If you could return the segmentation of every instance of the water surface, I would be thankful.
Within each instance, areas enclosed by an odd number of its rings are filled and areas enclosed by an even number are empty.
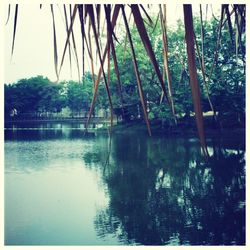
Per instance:
[[[245,152],[244,139],[237,137],[221,137],[207,138],[211,157],[210,161],[205,161],[201,154],[198,139],[190,137],[156,135],[151,138],[143,133],[113,134],[111,141],[105,133],[94,133],[86,136],[80,126],[60,124],[33,126],[31,130],[24,126],[5,131],[5,245],[12,245],[241,245],[245,244]]]

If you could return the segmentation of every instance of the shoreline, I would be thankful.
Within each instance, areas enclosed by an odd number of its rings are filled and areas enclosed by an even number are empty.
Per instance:
[[[68,129],[74,129],[85,130],[85,120],[79,119],[63,119],[61,120],[16,120],[12,120],[4,121],[4,130],[10,130],[14,129],[18,130],[27,129],[47,129],[54,130],[62,128],[55,128],[51,127],[47,128],[37,128],[33,126],[29,127],[29,125],[42,124],[47,123],[51,124],[60,123],[64,124],[71,123],[81,123],[84,127],[80,128],[75,128],[73,127]],[[159,123],[155,123],[151,122],[151,130],[153,135],[158,135],[160,134],[178,136],[197,136],[197,131],[196,127],[194,123],[185,123],[187,124],[179,123],[179,124],[167,127],[162,127]],[[145,122],[137,121],[126,123],[117,123],[113,125],[112,130],[113,133],[123,134],[126,133],[143,133],[148,134],[147,128]],[[205,134],[209,136],[210,135],[221,135],[240,136],[245,137],[246,132],[245,127],[233,126],[228,126],[220,130],[219,128],[209,124],[205,128]],[[103,121],[99,123],[97,122],[90,121],[90,125],[95,126],[95,128],[91,128],[91,126],[89,126],[88,130],[99,132],[106,132],[108,128],[110,128],[108,120]],[[24,125],[26,124],[28,125],[24,127],[16,128],[9,127],[9,125]],[[102,124],[104,126],[98,126],[98,124]]]

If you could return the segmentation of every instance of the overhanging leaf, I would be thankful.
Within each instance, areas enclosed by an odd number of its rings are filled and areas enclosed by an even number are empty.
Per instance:
[[[204,71],[204,75],[205,74],[205,70],[204,55],[204,32],[203,19],[202,10],[202,6],[200,3],[200,15],[201,31],[201,46],[202,44],[201,49],[201,61],[202,67]]]
[[[96,100],[97,96],[98,88],[100,81],[102,72],[102,68],[100,67],[95,83],[94,87],[94,91],[92,100],[90,109],[86,123],[86,128],[87,128],[91,117],[94,109],[94,107]],[[116,24],[120,9],[121,6],[119,5],[115,5],[115,6],[112,18],[112,26],[113,30]],[[109,44],[108,41],[107,42],[106,46],[104,50],[102,60],[104,65],[106,57]]]
[[[85,48],[84,48],[85,32],[84,17],[84,11],[83,4],[79,4],[78,7],[79,18],[80,20],[81,29],[82,47],[82,75],[84,76],[85,69],[84,68],[84,52]]]
[[[13,34],[12,45],[11,56],[13,56],[14,48],[15,40],[16,32],[17,24],[18,10],[18,5],[17,3],[15,8],[14,23],[14,27]]]
[[[130,45],[132,54],[133,63],[136,77],[138,88],[140,98],[143,110],[144,115],[144,119],[146,123],[149,135],[151,136],[152,135],[150,125],[148,118],[144,94],[140,77],[137,60],[136,57],[132,40],[128,24],[124,8],[124,6],[122,6],[122,13],[124,20],[124,22]]]
[[[234,41],[233,39],[234,35],[231,19],[231,15],[229,11],[229,6],[228,4],[224,4],[226,5],[222,5],[224,6],[227,19],[227,20],[229,31],[230,36],[232,45],[234,45]]]
[[[115,72],[117,77],[118,82],[118,86],[120,98],[121,99],[122,111],[122,112],[124,116],[123,100],[121,84],[120,74],[118,65],[117,60],[116,51],[115,53],[115,48],[112,35],[113,34],[113,30],[110,18],[110,15],[111,9],[109,5],[106,5],[104,6],[105,10],[105,15],[107,24],[107,28],[108,42],[110,44],[111,48],[112,55],[114,63]]]
[[[152,30],[152,32],[153,34],[157,26],[159,19],[160,14],[158,12],[157,16],[154,26]]]
[[[163,71],[167,77],[168,88],[169,98],[170,103],[175,123],[177,123],[177,119],[176,119],[174,103],[173,99],[172,84],[172,80],[171,73],[169,68],[168,49],[167,31],[166,28],[166,5],[163,6],[164,10],[164,15],[163,15],[161,6],[160,4],[160,9],[159,16],[160,14],[162,32],[163,44],[163,51],[164,67],[164,71]],[[163,81],[165,82],[164,78]]]
[[[58,59],[57,44],[56,34],[55,19],[54,15],[53,4],[49,5],[51,6],[51,10],[53,25],[53,37],[54,53],[54,60],[55,70],[57,78],[57,80],[59,79],[58,66]]]
[[[96,4],[96,10],[97,24],[97,35],[99,39],[100,33],[100,22],[101,16],[100,18],[101,12],[101,5],[100,4]]]
[[[208,78],[208,81],[209,83],[212,76],[214,69],[217,63],[218,53],[220,44],[221,34],[222,27],[223,23],[224,15],[224,7],[222,6],[221,12],[221,16],[218,26],[217,32],[217,36],[216,45],[214,53],[213,64],[212,64]]]
[[[134,18],[135,23],[140,36],[146,51],[150,59],[155,71],[160,83],[165,96],[171,108],[171,104],[168,93],[166,89],[165,84],[162,77],[156,58],[152,48],[151,42],[150,41],[141,15],[139,9],[137,5],[132,4],[131,7]],[[174,115],[173,109],[172,112]]]
[[[71,20],[69,28],[67,31],[67,36],[66,41],[65,43],[62,57],[59,70],[59,74],[60,74],[62,66],[64,62],[65,55],[66,53],[67,47],[70,43],[70,35],[71,37],[74,22],[77,11],[77,5],[75,5],[73,10],[73,14],[71,15],[70,13],[70,20]]]
[[[73,29],[73,27],[71,32],[72,34],[73,49],[74,49],[75,58],[77,66],[78,75],[78,79],[79,83],[81,82],[80,71],[78,56],[76,42],[75,43],[75,38]],[[72,21],[72,8],[70,3],[70,17]],[[77,5],[76,7],[78,7]]]
[[[101,53],[98,38],[98,36],[95,24],[95,19],[94,15],[93,6],[91,5],[86,5],[86,11],[88,12],[89,18],[90,18],[93,31],[95,39],[98,55],[100,62],[102,72],[107,93],[110,106],[111,114],[111,128],[112,130],[113,122],[113,106],[109,89],[108,83],[106,77],[106,75],[104,69],[103,61],[101,57]],[[109,48],[109,44],[107,42],[107,49]]]
[[[207,149],[205,135],[203,118],[201,102],[201,98],[200,89],[197,76],[195,57],[194,40],[193,20],[192,13],[192,6],[189,4],[183,4],[184,12],[185,35],[187,49],[188,60],[188,64],[190,79],[190,83],[192,94],[194,108],[197,128],[199,137],[204,155],[207,157],[209,156]]]
[[[91,31],[91,27],[90,29],[91,25],[89,20],[88,32],[88,36],[89,48],[89,56],[91,63],[91,68],[92,78],[94,86],[95,86],[95,81],[94,66],[93,55],[92,46]]]
[[[124,49],[123,60],[125,59],[127,44],[127,38],[128,40],[127,35],[128,37],[127,32],[125,36]],[[132,13],[131,11],[128,19],[128,22],[129,24],[132,16]]]
[[[64,9],[65,22],[66,28],[66,32],[68,32],[69,28],[68,24],[68,20],[66,6],[65,4],[63,5]],[[72,77],[72,67],[71,52],[71,47],[70,40],[68,45],[69,47],[69,55],[70,69],[70,73]]]
[[[211,109],[213,113],[214,119],[217,123],[218,120],[217,119],[216,113],[211,100],[209,92],[208,83],[206,80],[206,77],[204,65],[205,65],[203,60],[203,62],[202,63],[202,59],[199,48],[196,37],[195,38],[195,34],[194,36],[196,49],[197,49],[198,58],[201,69],[203,82],[206,90],[207,96],[208,101]]]
[[[140,4],[140,6],[146,16],[149,21],[149,25],[153,26],[154,23],[153,22],[151,18],[147,12],[142,4]]]
[[[7,19],[5,25],[7,25],[9,20],[11,8],[11,7],[10,3],[8,6],[8,10]]]

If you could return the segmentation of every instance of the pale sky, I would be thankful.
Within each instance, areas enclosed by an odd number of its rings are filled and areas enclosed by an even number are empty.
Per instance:
[[[11,61],[11,47],[13,31],[14,15],[15,5],[12,3],[11,15],[8,24],[4,28],[4,83],[10,83],[15,82],[20,79],[40,75],[47,76],[50,80],[55,81],[56,77],[54,66],[52,17],[51,16],[50,5],[46,4],[40,9],[38,4],[20,4],[19,7],[15,45],[14,54]],[[58,54],[59,62],[60,62],[66,38],[66,32],[62,17],[64,16],[63,11],[62,4],[58,5],[54,5],[54,10],[56,19]],[[174,4],[168,5],[167,6],[167,16],[169,25],[173,25],[178,18],[183,18],[183,12],[182,5]],[[78,79],[76,63],[74,59],[72,60],[73,64],[72,66],[73,70],[71,78],[69,66],[68,52],[65,58],[65,62],[60,75],[60,80]],[[81,41],[78,14],[74,25],[75,29],[76,44],[78,45],[78,56],[80,60],[81,56]],[[7,19],[8,5],[5,5],[5,16],[4,23]],[[199,5],[197,4],[193,6],[194,13],[198,11]],[[204,9],[205,14],[205,5],[203,5]],[[158,8],[156,4],[154,8]],[[80,61],[80,68],[82,63],[81,61]]]

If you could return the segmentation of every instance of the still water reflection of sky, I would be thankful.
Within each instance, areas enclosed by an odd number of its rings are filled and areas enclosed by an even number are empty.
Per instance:
[[[209,138],[209,149],[213,156],[208,163],[201,157],[198,141],[192,138],[165,138],[161,136],[149,137],[139,134],[113,135],[111,145],[106,135],[84,137],[80,131],[67,129],[64,131],[42,130],[30,132],[20,130],[19,132],[7,131],[5,140],[5,244],[10,245],[224,245],[242,245],[245,241],[245,175],[244,144],[242,140],[234,141],[229,138]]]

